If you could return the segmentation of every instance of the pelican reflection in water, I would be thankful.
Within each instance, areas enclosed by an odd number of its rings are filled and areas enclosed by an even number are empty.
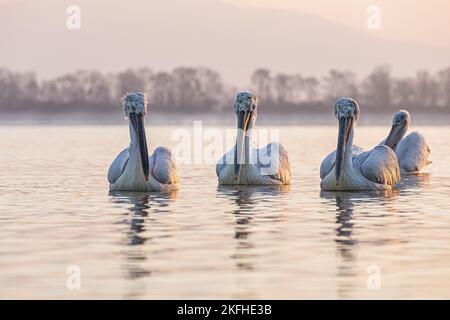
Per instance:
[[[254,244],[250,236],[253,232],[255,221],[258,217],[258,213],[257,206],[263,202],[267,201],[268,197],[277,197],[281,196],[289,191],[290,185],[281,186],[218,186],[218,196],[227,198],[236,206],[231,212],[235,221],[234,225],[235,229],[234,237],[236,245],[236,253],[231,257],[236,260],[236,265],[239,270],[248,271],[253,270],[253,262],[255,259],[255,254],[251,254]],[[279,218],[278,214],[277,216],[269,217],[267,222],[268,226],[273,225]]]
[[[151,276],[151,269],[148,265],[148,260],[149,252],[145,250],[146,244],[152,238],[147,234],[152,221],[158,218],[158,214],[164,214],[170,212],[170,203],[177,199],[178,191],[173,192],[152,194],[137,192],[110,192],[111,201],[122,206],[127,206],[127,211],[122,215],[125,217],[121,222],[127,224],[128,226],[124,243],[126,247],[122,252],[124,256],[125,260],[122,265],[129,279],[136,280],[128,283],[131,285],[127,298],[137,298],[146,294],[146,289],[145,281],[140,280]],[[161,235],[161,237],[167,237],[167,235]]]
[[[358,205],[373,202],[387,207],[387,211],[394,211],[393,207],[389,203],[399,194],[399,190],[394,189],[392,190],[381,190],[350,192],[333,192],[321,191],[320,198],[327,200],[329,205],[335,205],[336,217],[336,224],[334,241],[336,245],[336,252],[338,257],[336,274],[338,282],[338,297],[343,298],[351,298],[354,288],[360,286],[360,281],[357,276],[361,271],[358,260],[358,250],[361,245],[361,241],[358,237],[354,235],[355,226],[357,218],[363,218],[362,212],[358,211]],[[375,219],[384,217],[380,216]]]
[[[394,189],[392,190],[377,190],[350,192],[335,192],[321,191],[320,196],[321,198],[330,200],[330,204],[334,204],[336,207],[336,222],[338,226],[336,229],[336,243],[343,244],[340,251],[344,257],[349,245],[352,246],[358,243],[358,240],[353,238],[353,223],[355,207],[359,203],[364,204],[377,203],[377,205],[388,205],[387,201],[396,197],[399,193],[399,189]],[[388,211],[392,211],[390,208]]]

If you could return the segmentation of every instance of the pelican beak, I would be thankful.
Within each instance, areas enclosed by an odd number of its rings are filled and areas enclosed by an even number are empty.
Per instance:
[[[353,117],[340,117],[339,120],[339,131],[337,147],[336,154],[335,173],[336,181],[336,185],[339,185],[340,180],[342,171],[344,164],[345,158],[344,158],[349,137],[350,131],[353,125]]]
[[[390,133],[386,139],[385,145],[386,145],[395,151],[396,148],[399,142],[403,137],[405,132],[404,127],[400,124],[394,124],[391,129]]]
[[[130,119],[136,133],[138,141],[141,160],[142,168],[144,176],[145,181],[148,181],[149,175],[149,161],[147,145],[146,137],[143,118],[143,114],[131,114]]]
[[[239,178],[241,165],[246,163],[246,153],[245,155],[246,148],[245,148],[247,141],[248,137],[247,136],[247,132],[253,116],[253,111],[240,111],[237,113],[238,119],[238,128],[236,144],[235,150],[234,161],[234,168],[235,182],[239,182]]]

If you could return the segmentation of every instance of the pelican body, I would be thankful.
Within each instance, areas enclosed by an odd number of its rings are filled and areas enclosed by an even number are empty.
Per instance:
[[[398,159],[401,172],[410,173],[418,172],[431,162],[429,159],[430,153],[430,149],[426,142],[424,136],[417,132],[413,132],[404,137],[410,125],[410,115],[408,111],[404,110],[399,110],[394,116],[391,130],[387,138],[382,143],[393,149],[396,153]]]
[[[120,152],[111,165],[108,172],[108,178],[110,191],[170,191],[178,189],[178,177],[176,164],[172,157],[170,150],[164,147],[157,147],[149,158],[148,153],[145,129],[145,117],[147,110],[147,98],[145,93],[137,92],[133,92],[128,94],[121,99],[124,113],[129,120],[129,128],[131,141],[129,147]]]
[[[218,179],[219,185],[286,185],[290,184],[291,176],[290,165],[287,152],[281,144],[273,142],[260,149],[250,148],[251,135],[256,120],[257,112],[258,97],[250,93],[242,92],[237,94],[236,100],[234,108],[237,116],[237,124],[238,130],[237,134],[236,145],[223,156],[218,162],[216,166],[216,172]]]
[[[350,98],[341,98],[336,102],[335,109],[335,115],[339,122],[339,127],[337,147],[336,151],[329,154],[323,161],[320,168],[321,185],[321,189],[327,191],[350,191],[373,190],[390,190],[400,179],[400,171],[397,157],[392,149],[384,145],[378,145],[374,149],[365,152],[360,148],[353,145],[354,130],[359,116],[359,106],[356,101]]]

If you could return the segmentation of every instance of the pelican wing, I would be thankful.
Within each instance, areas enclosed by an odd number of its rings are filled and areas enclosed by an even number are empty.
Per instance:
[[[177,168],[176,163],[173,158],[170,150],[164,147],[159,147],[154,150],[153,154],[149,157],[149,161],[150,169],[154,176],[156,180],[163,184],[174,184],[178,183],[178,172]]]
[[[370,151],[362,153],[354,158],[354,164],[358,167],[359,165],[361,172],[365,178],[376,183],[393,186],[400,180],[400,170],[397,158],[393,150],[384,145],[379,145]]]
[[[129,148],[127,148],[120,152],[119,154],[112,163],[108,171],[108,181],[111,183],[115,183],[119,178],[122,174],[125,168],[129,158]]]
[[[217,177],[220,177],[220,173],[229,165],[235,164],[234,163],[234,153],[235,147],[233,147],[225,154],[219,159],[216,165],[216,173]]]
[[[429,158],[431,152],[429,147],[426,142],[424,136],[417,132],[413,132],[402,139],[397,148],[396,152],[401,169],[407,172],[415,172],[419,171],[424,167],[430,163]]]
[[[320,167],[320,178],[322,179],[328,175],[334,167],[336,158],[336,151],[332,151],[323,161]],[[354,145],[352,149],[352,156],[354,157],[362,153],[363,153],[363,149],[361,147]]]
[[[273,179],[281,181],[284,184],[290,184],[291,176],[290,164],[287,151],[280,143],[272,142],[257,151],[258,158],[257,159],[258,166],[262,175],[266,175]]]

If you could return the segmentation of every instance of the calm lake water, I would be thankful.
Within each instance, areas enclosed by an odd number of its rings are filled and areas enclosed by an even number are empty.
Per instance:
[[[209,164],[180,164],[181,188],[174,194],[109,194],[106,175],[110,162],[130,142],[126,123],[112,126],[23,126],[1,125],[0,134],[0,298],[116,298],[121,299],[200,298],[249,299],[272,298],[450,298],[450,126],[415,127],[425,135],[432,150],[433,163],[423,174],[404,177],[397,190],[386,193],[324,193],[320,191],[319,166],[324,156],[336,146],[337,126],[290,126],[281,128],[280,139],[289,152],[293,175],[292,186],[283,189],[248,187],[218,189],[214,166]],[[375,145],[388,133],[389,127],[357,127],[355,142],[365,148]],[[150,150],[159,145],[174,146],[171,136],[176,126],[147,126],[147,136]],[[68,269],[71,265],[79,266],[81,274],[81,290],[67,289]]]

